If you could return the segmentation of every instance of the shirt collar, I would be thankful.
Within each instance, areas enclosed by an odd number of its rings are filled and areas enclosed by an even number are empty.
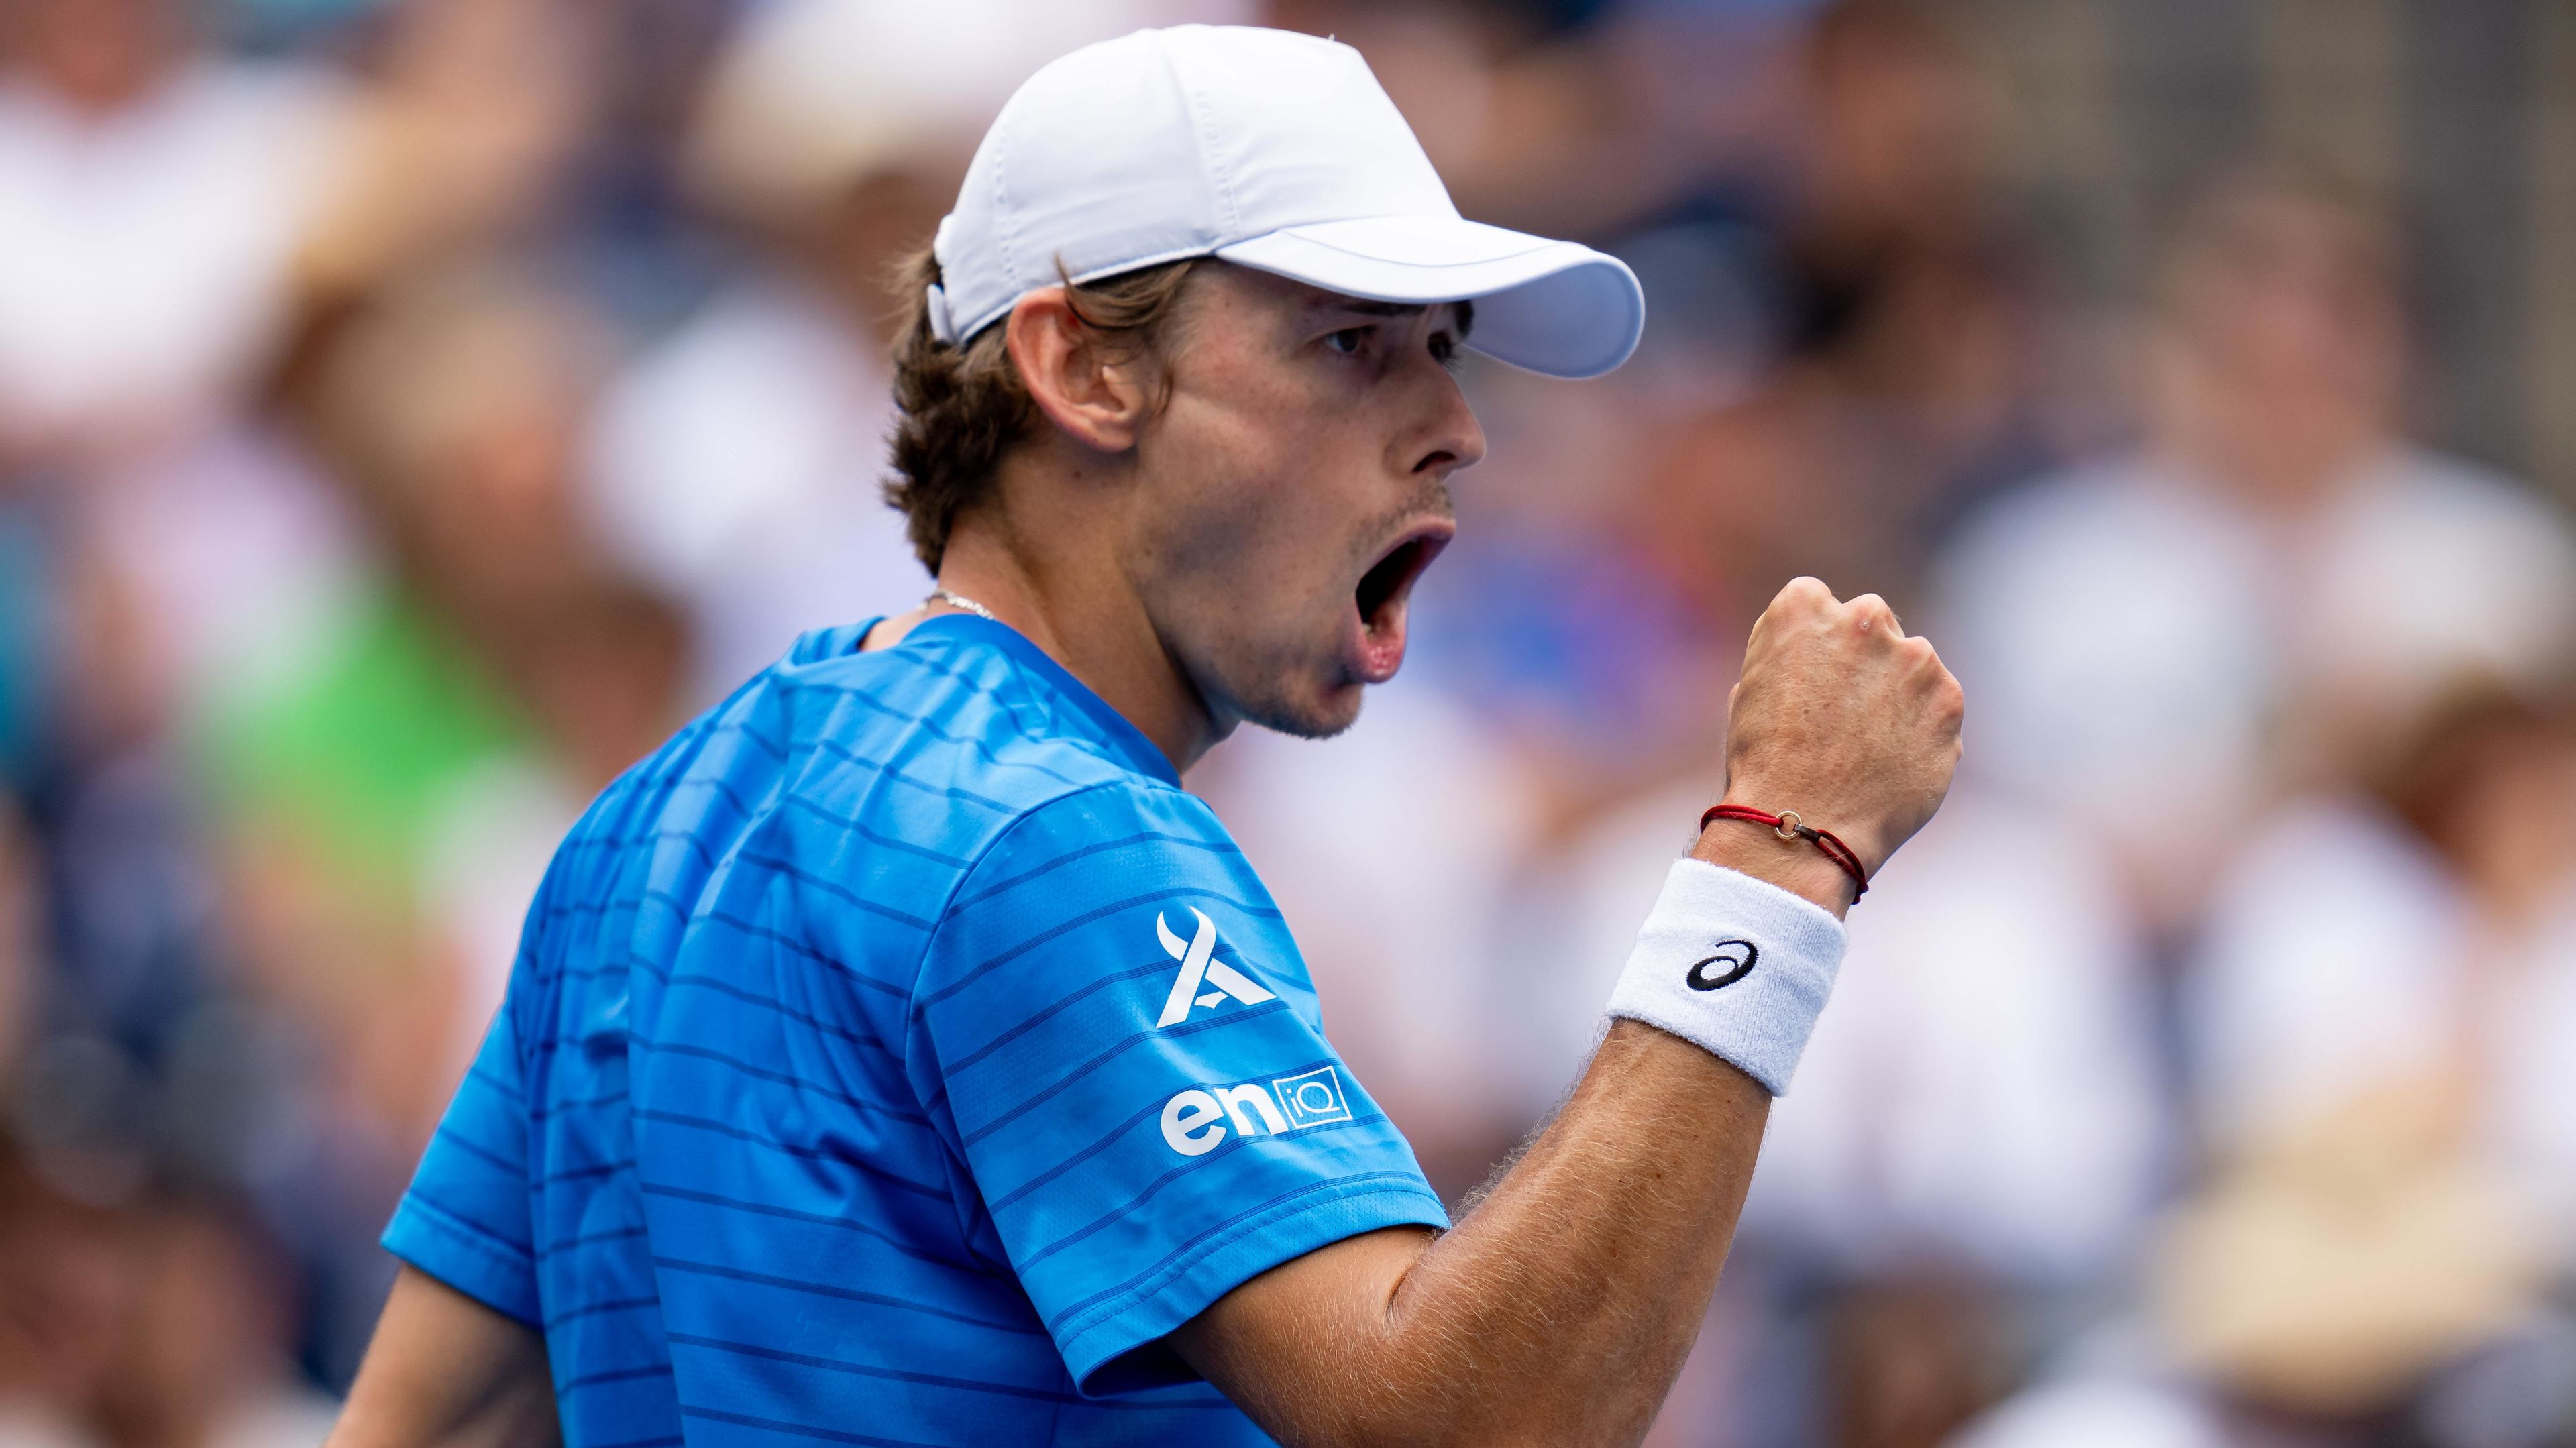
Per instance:
[[[914,626],[894,648],[898,652],[917,639],[948,639],[998,648],[1031,671],[1043,677],[1092,720],[1105,738],[1136,770],[1178,787],[1179,775],[1169,758],[1136,726],[1038,646],[1006,624],[965,613],[940,614]]]

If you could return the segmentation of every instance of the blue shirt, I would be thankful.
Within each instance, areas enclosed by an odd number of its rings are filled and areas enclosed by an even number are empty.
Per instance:
[[[866,626],[820,631],[608,788],[561,845],[532,908],[504,1004],[383,1240],[401,1259],[544,1333],[567,1443],[1067,1444],[1270,1441],[1159,1340],[1250,1276],[1346,1236],[1395,1224],[1447,1224],[1408,1147],[1325,1042],[1307,971],[1271,899],[1221,826],[1140,732],[1013,630],[970,616],[922,623],[894,649],[857,653]]]

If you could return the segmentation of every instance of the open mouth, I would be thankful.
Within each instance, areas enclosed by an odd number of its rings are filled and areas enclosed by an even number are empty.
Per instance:
[[[1356,586],[1354,600],[1360,635],[1361,675],[1366,682],[1379,683],[1392,677],[1400,665],[1405,647],[1406,604],[1412,587],[1452,536],[1446,523],[1423,525],[1401,538],[1364,573]]]

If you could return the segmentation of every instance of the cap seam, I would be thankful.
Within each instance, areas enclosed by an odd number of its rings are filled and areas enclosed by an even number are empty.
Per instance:
[[[1012,123],[1014,107],[1006,105],[995,121],[989,142],[993,148],[993,172],[992,191],[995,239],[1004,274],[1005,311],[1022,292],[1015,258],[1017,249],[1013,214],[1006,201],[1005,184],[1008,160],[1007,127]],[[960,346],[972,334],[960,332]]]
[[[1227,237],[1238,236],[1241,226],[1241,210],[1229,174],[1214,143],[1214,119],[1206,103],[1206,94],[1203,88],[1193,85],[1183,73],[1169,43],[1156,46],[1166,69],[1179,89],[1191,118],[1203,170],[1212,179],[1215,196],[1222,209],[1221,234]]]

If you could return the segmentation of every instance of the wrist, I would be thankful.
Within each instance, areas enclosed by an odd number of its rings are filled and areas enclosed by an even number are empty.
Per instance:
[[[1844,870],[1802,838],[1783,838],[1770,828],[1739,820],[1719,819],[1708,822],[1689,853],[1691,857],[1771,884],[1811,902],[1841,920],[1857,898],[1857,885]]]
[[[1609,1016],[1637,1020],[1692,1042],[1736,1066],[1774,1095],[1785,1090],[1833,984],[1846,942],[1842,924],[1813,901],[1740,871],[1695,859],[1675,861],[1607,1006]]]

